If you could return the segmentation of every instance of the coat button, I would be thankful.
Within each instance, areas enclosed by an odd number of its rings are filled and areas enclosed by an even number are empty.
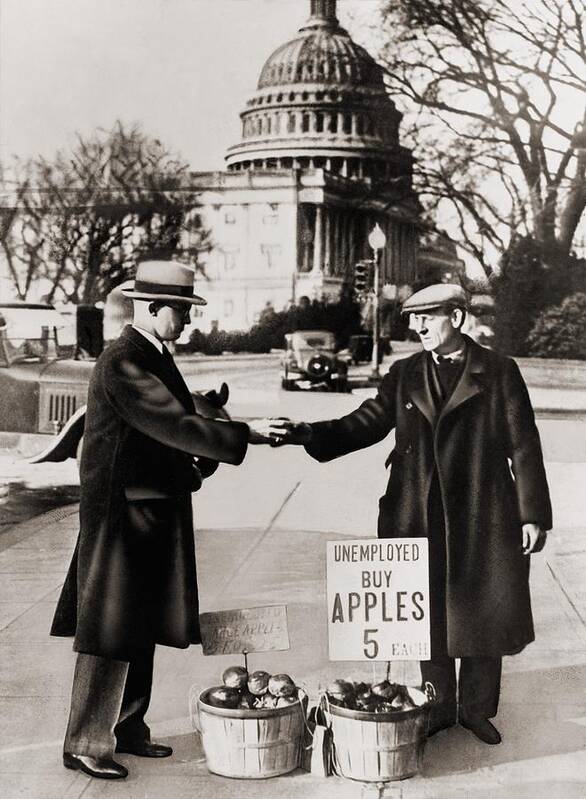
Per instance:
[[[405,404],[405,408],[408,410],[411,410],[413,408],[413,404],[412,402],[408,402]]]
[[[413,448],[412,445],[407,445],[405,448],[405,454],[409,454],[411,453]]]

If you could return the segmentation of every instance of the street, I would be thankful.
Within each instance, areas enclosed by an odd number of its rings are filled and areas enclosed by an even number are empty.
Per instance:
[[[334,417],[350,411],[368,396],[374,395],[374,388],[355,387],[364,384],[371,365],[350,368],[350,379],[355,389],[348,395],[322,392],[287,392],[280,388],[278,355],[266,356],[248,356],[229,359],[193,359],[188,356],[179,358],[180,367],[190,388],[197,392],[219,387],[223,380],[229,384],[231,393],[228,408],[235,418],[248,418],[260,416],[285,416],[298,420],[312,421]],[[72,459],[64,463],[29,465],[23,457],[12,449],[0,449],[0,531],[49,509],[76,501],[78,497],[77,467]],[[543,418],[537,410],[538,424],[546,460],[558,463],[583,462],[586,449],[586,417],[572,414],[555,418]],[[391,362],[388,358],[381,368],[383,374]]]

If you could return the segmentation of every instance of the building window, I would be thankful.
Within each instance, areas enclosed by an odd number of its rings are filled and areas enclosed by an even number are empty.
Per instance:
[[[296,116],[294,113],[290,113],[288,119],[288,133],[294,133],[296,128]]]
[[[359,114],[361,115],[357,115],[356,128],[358,136],[359,135],[363,135],[364,131],[364,119],[363,115]]]
[[[224,301],[224,317],[229,317],[233,315],[234,311],[234,304],[233,300],[229,299],[225,300]]]
[[[237,248],[235,249],[221,251],[221,262],[222,266],[225,271],[231,271],[235,269],[237,264],[237,255],[239,251]]]
[[[329,115],[329,131],[332,133],[337,133],[338,129],[338,114],[335,112]]]
[[[316,131],[321,133],[324,129],[324,116],[322,112],[317,112],[316,115]]]
[[[309,132],[310,128],[310,114],[308,113],[304,113],[302,117],[302,132],[305,133]]]
[[[343,114],[343,132],[346,134],[351,134],[352,130],[352,114]]]
[[[225,224],[230,225],[235,224],[236,222],[236,216],[234,212],[230,211],[226,211],[224,215],[224,220]]]
[[[266,264],[269,269],[271,269],[277,264],[278,258],[281,252],[281,246],[277,244],[261,244],[261,253],[264,255]]]

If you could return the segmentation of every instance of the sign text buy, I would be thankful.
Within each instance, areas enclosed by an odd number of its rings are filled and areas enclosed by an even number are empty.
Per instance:
[[[430,658],[429,614],[428,541],[424,538],[399,538],[327,542],[327,574],[329,654],[331,660],[424,660]]]

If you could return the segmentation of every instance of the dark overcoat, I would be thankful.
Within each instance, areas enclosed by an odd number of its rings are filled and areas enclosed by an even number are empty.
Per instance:
[[[338,420],[312,424],[314,436],[306,451],[321,462],[368,446],[381,440],[395,427],[396,445],[388,460],[391,470],[386,492],[380,500],[378,531],[380,537],[426,537],[436,525],[445,526],[446,546],[445,586],[448,653],[453,657],[513,655],[534,639],[529,590],[529,557],[522,553],[522,524],[530,521],[550,530],[552,523],[550,502],[539,436],[525,383],[514,360],[483,348],[467,338],[466,362],[460,378],[446,404],[439,410],[434,402],[428,367],[429,353],[421,352],[394,363],[383,379],[376,397],[365,401],[357,410]],[[442,521],[430,516],[430,489],[436,480],[440,489]]]
[[[198,601],[194,540],[190,494],[202,484],[193,456],[239,465],[247,452],[248,428],[242,423],[206,418],[195,411],[193,400],[172,359],[163,357],[154,345],[132,327],[127,327],[116,342],[112,343],[98,359],[90,382],[80,473],[80,530],[76,547],[54,617],[51,634],[74,637],[74,650],[127,661],[143,648],[158,643],[181,648],[199,642]]]

